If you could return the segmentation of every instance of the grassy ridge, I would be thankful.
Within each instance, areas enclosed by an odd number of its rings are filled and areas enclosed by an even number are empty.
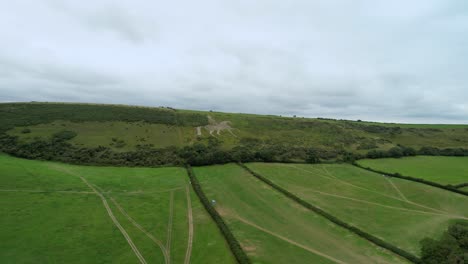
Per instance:
[[[420,240],[426,237],[438,237],[451,222],[461,219],[468,219],[468,198],[428,186],[403,180],[383,177],[374,173],[359,169],[347,164],[328,164],[320,165],[251,163],[246,165],[266,178],[304,200],[310,202],[346,222],[350,223],[367,232],[416,255],[420,254]]]
[[[197,167],[193,168],[208,198],[216,201],[215,209],[223,218],[253,262],[264,263],[338,263],[342,262],[347,263],[404,263],[405,260],[372,244],[367,241],[315,214],[299,206],[262,182],[248,174],[249,173],[234,163],[220,166]]]
[[[372,160],[366,159],[357,161],[358,164],[365,167],[370,167],[374,169],[384,171],[390,173],[398,173],[428,180],[444,184],[448,184],[455,185],[468,182],[468,158],[464,157],[447,157],[420,156],[416,157],[409,157],[398,159],[389,158]]]
[[[22,141],[30,141],[36,138],[50,138],[52,134],[61,130],[69,130],[78,132],[78,136],[70,142],[79,147],[105,146],[117,151],[137,149],[137,145],[149,145],[155,148],[174,146],[178,147],[191,145],[197,142],[206,142],[210,137],[208,131],[202,128],[202,137],[196,137],[195,127],[208,124],[208,114],[218,122],[230,120],[235,136],[223,131],[217,137],[223,148],[228,149],[238,146],[285,146],[289,148],[315,148],[337,152],[345,151],[363,154],[372,149],[386,150],[399,144],[416,148],[427,146],[443,148],[468,147],[468,125],[428,125],[388,124],[308,118],[290,118],[274,116],[179,110],[167,108],[158,108],[112,105],[45,103],[2,103],[0,107],[0,131],[16,136]],[[305,159],[306,153],[302,150],[289,154],[296,159]],[[112,138],[123,140],[125,146],[112,145]],[[25,129],[29,129],[31,133],[21,133]]]

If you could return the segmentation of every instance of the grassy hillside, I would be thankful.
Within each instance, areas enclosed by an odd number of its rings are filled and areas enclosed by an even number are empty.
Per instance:
[[[426,237],[438,238],[452,222],[459,220],[468,220],[468,197],[412,182],[393,178],[388,178],[345,164],[323,165],[250,163],[248,167],[301,198],[319,207],[340,219],[416,255],[420,255],[420,241]]]
[[[468,158],[464,157],[443,157],[421,156],[416,157],[408,157],[397,159],[392,158],[371,160],[369,159],[359,160],[358,163],[363,166],[390,173],[398,173],[405,175],[423,179],[443,184],[448,184],[455,185],[463,183],[468,183]]]
[[[468,125],[426,125],[392,124],[309,118],[292,118],[273,116],[180,110],[169,108],[158,108],[112,105],[51,103],[2,103],[0,107],[0,131],[3,135],[0,145],[40,145],[54,140],[54,135],[63,131],[73,131],[77,136],[65,141],[75,147],[74,154],[81,149],[101,148],[95,156],[102,156],[103,152],[119,153],[166,149],[165,153],[170,157],[158,163],[167,163],[167,160],[178,160],[172,156],[179,156],[173,148],[169,154],[167,148],[173,147],[180,149],[185,146],[190,147],[200,143],[206,146],[210,144],[223,151],[234,149],[238,146],[236,156],[257,156],[264,160],[272,159],[277,160],[306,160],[311,150],[322,159],[334,159],[342,157],[344,153],[364,154],[372,150],[388,150],[399,145],[418,149],[422,147],[451,148],[468,148]],[[18,147],[9,153],[30,158],[39,157],[43,159],[57,159],[57,148],[45,150],[34,146],[27,146],[28,150],[18,154]],[[146,162],[139,159],[140,164]],[[218,134],[216,128],[221,129]],[[42,154],[49,151],[49,155]],[[146,165],[158,165],[154,163]]]
[[[0,235],[2,242],[0,249],[0,263],[140,263],[136,255],[112,220],[104,205],[104,199],[118,222],[128,234],[138,251],[148,263],[164,263],[167,258],[173,263],[184,263],[188,249],[188,244],[192,245],[190,256],[191,263],[235,263],[225,241],[191,189],[184,169],[171,167],[155,169],[140,168],[86,167],[47,162],[23,160],[0,154]],[[190,229],[189,214],[193,216],[193,225]],[[193,237],[189,239],[189,230],[193,230]],[[160,242],[162,247],[156,241]]]
[[[404,263],[404,260],[380,248],[344,229],[333,224],[324,218],[304,209],[258,180],[237,165],[228,164],[218,166],[198,167],[194,168],[195,173],[209,199],[215,200],[215,208],[228,224],[246,252],[254,263]]]

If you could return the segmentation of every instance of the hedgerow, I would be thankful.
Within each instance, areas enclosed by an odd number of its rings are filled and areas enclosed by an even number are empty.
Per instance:
[[[449,191],[463,195],[468,196],[468,192],[457,189],[457,187],[450,185],[445,185],[434,182],[419,178],[408,176],[401,175],[400,173],[390,173],[374,169],[369,167],[365,167],[355,162],[351,163],[357,167],[376,173],[387,176],[392,177],[403,179],[428,185]]]
[[[229,246],[238,263],[243,264],[247,264],[251,263],[249,259],[243,250],[238,241],[234,236],[222,218],[211,204],[209,200],[204,193],[190,165],[186,166],[187,171],[192,187],[207,211],[210,215],[218,227],[228,243]]]

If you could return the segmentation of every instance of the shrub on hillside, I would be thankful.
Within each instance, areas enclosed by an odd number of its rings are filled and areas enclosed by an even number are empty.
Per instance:
[[[58,141],[62,141],[69,140],[77,136],[77,135],[78,134],[73,131],[64,130],[53,134],[53,139]]]

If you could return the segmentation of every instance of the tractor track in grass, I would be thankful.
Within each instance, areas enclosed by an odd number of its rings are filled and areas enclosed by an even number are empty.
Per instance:
[[[463,219],[468,220],[468,218],[463,216],[453,215],[449,214],[437,213],[430,212],[411,209],[404,208],[381,204],[364,200],[333,194],[320,191],[307,189],[306,191],[308,191],[318,193],[323,195],[330,196],[353,201],[358,202],[369,204],[382,207],[398,210],[410,212],[425,214],[437,215]]]
[[[139,260],[141,264],[147,264],[146,260],[144,258],[141,254],[136,246],[124,228],[123,228],[114,215],[104,195],[99,192],[85,179],[82,176],[76,175],[87,185],[100,197],[109,216],[125,238],[135,254]]]
[[[384,178],[390,183],[390,184],[399,194],[402,198],[404,200],[408,202],[410,202],[406,197],[394,183],[387,177]]]
[[[271,235],[284,241],[288,243],[296,246],[314,254],[323,257],[336,263],[343,264],[349,264],[345,262],[344,262],[317,250],[306,246],[299,243],[293,240],[287,238],[274,232],[259,226],[239,216],[237,216],[234,218],[248,225],[266,233]]]
[[[376,191],[370,189],[355,185],[346,181],[337,178],[324,175],[319,174],[321,173],[317,173],[292,165],[287,165],[287,167],[289,167],[304,171],[312,174],[321,177],[333,180],[335,180],[343,184],[351,186],[360,189],[377,194],[381,196],[382,196],[400,201],[414,205],[420,207],[444,214],[448,214],[448,212],[437,209],[430,207],[417,203],[407,200],[405,200],[389,195]]]
[[[149,238],[158,246],[159,246],[163,254],[165,261],[166,264],[168,264],[169,260],[166,249],[162,242],[158,239],[156,238],[146,230],[131,217],[130,217],[124,209],[116,202],[114,198],[110,197],[111,200],[114,204],[125,217],[136,227],[142,232]]]
[[[187,204],[188,212],[188,222],[189,228],[188,239],[188,243],[186,252],[185,257],[184,264],[189,264],[190,262],[193,240],[193,215],[191,202],[190,193],[190,188],[188,184],[186,187]]]
[[[126,231],[121,225],[113,213],[104,195],[100,192],[83,177],[80,175],[69,171],[63,168],[59,168],[63,171],[68,174],[70,174],[79,178],[97,195],[100,197],[103,204],[109,216],[113,222],[116,227],[117,227],[124,237],[134,253],[138,259],[142,264],[147,264],[147,263],[144,257],[143,257],[131,238]]]
[[[168,257],[168,263],[172,262],[171,261],[171,249],[172,235],[173,215],[174,194],[174,191],[171,191],[170,193],[169,212],[169,217],[167,230],[167,234],[166,249]]]

